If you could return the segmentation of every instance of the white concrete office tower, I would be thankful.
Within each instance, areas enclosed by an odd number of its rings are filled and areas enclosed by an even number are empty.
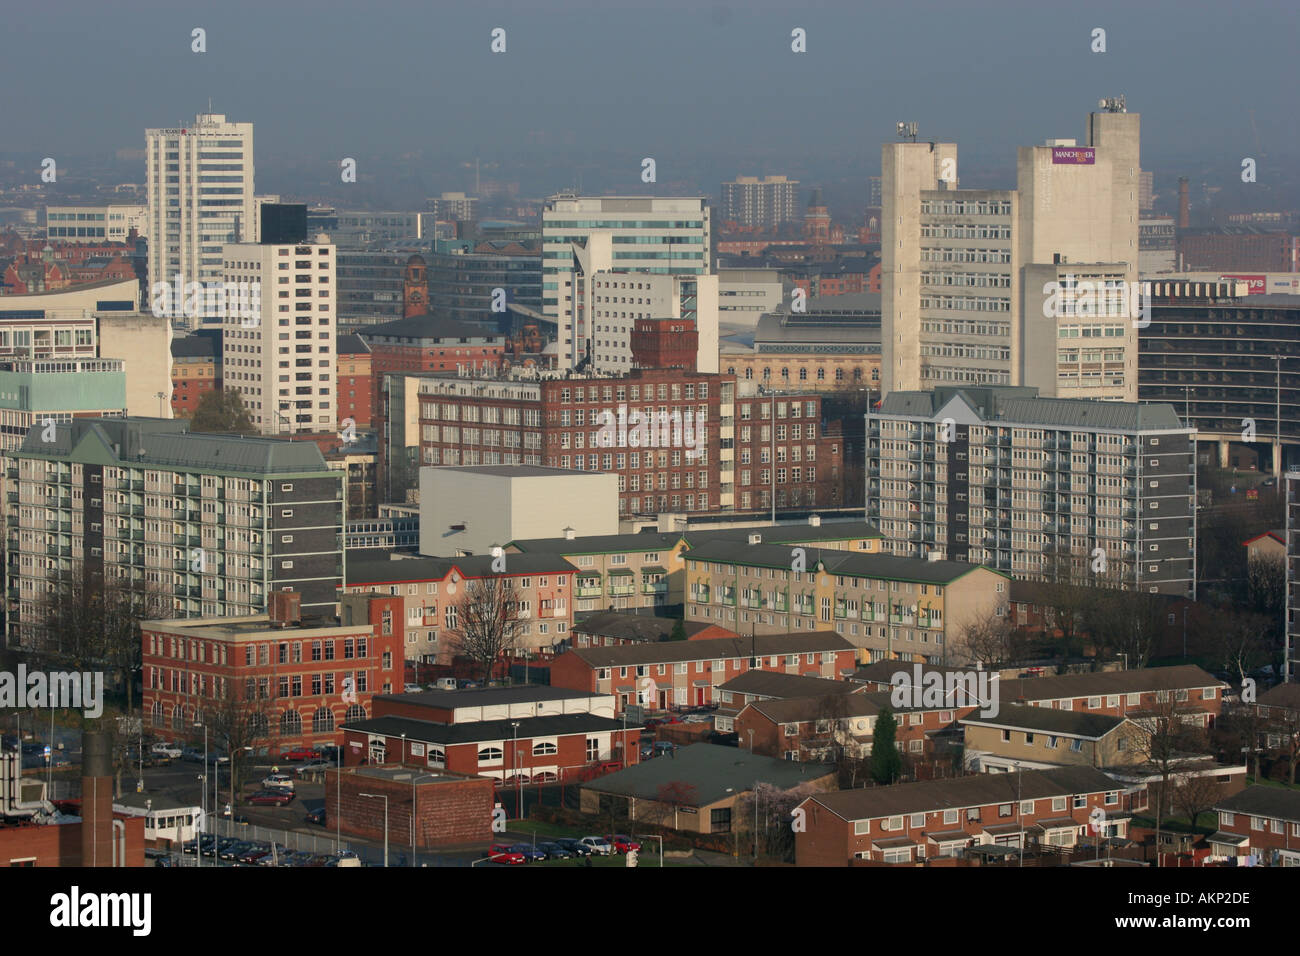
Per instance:
[[[799,218],[798,201],[799,182],[782,175],[759,178],[743,176],[722,184],[721,218],[723,222],[734,222],[743,227],[774,229],[787,222],[794,222]]]
[[[1139,116],[1111,110],[1089,114],[1085,146],[1065,139],[1019,149],[1016,191],[960,190],[955,143],[892,143],[882,149],[882,384],[884,391],[926,389],[942,385],[1033,385],[1045,396],[1131,401],[1137,399],[1135,297],[1138,251]]]
[[[224,389],[239,390],[250,417],[261,434],[328,433],[337,430],[336,283],[336,249],[320,234],[313,243],[298,245],[231,244],[224,248],[222,278],[227,297],[222,339]]]
[[[598,271],[593,276],[590,307],[579,301],[579,312],[590,315],[593,330],[591,336],[592,370],[601,372],[626,373],[633,369],[631,341],[633,327],[636,319],[683,319],[693,326],[698,335],[695,371],[717,373],[719,356],[719,278],[715,275],[688,276],[652,275],[640,272]],[[574,287],[582,294],[586,284],[580,284]]]
[[[220,315],[185,315],[185,286],[192,282],[220,282],[223,269],[222,246],[231,243],[255,241],[253,124],[228,122],[223,114],[199,114],[191,127],[148,129],[146,133],[146,164],[149,248],[148,281],[152,284],[166,282],[180,285],[160,300],[169,315],[194,328],[204,324],[220,325]]]
[[[672,275],[702,275],[710,272],[711,256],[710,209],[705,198],[585,197],[567,194],[550,197],[543,207],[542,313],[557,320],[573,308],[574,242],[584,243],[595,231],[609,232],[611,239],[611,265],[602,268]],[[562,343],[562,354],[568,354],[575,343]]]

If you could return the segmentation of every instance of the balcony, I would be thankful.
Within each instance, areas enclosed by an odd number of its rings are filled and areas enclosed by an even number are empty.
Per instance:
[[[15,504],[19,503],[20,497],[18,492],[7,492],[6,495],[7,502],[10,504]]]
[[[665,581],[655,582],[648,582],[642,581],[641,594],[666,594],[668,589]]]
[[[579,586],[575,587],[576,596],[580,598],[591,597],[599,597],[602,593],[602,589],[601,584],[597,583],[593,585]]]

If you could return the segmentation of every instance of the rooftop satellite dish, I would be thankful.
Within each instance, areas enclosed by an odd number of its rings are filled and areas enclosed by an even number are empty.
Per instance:
[[[1098,109],[1105,109],[1107,106],[1107,100],[1104,98],[1098,100]]]

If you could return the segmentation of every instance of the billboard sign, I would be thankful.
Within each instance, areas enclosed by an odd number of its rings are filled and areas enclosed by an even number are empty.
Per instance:
[[[1091,147],[1052,147],[1052,161],[1054,165],[1095,165],[1095,149]]]
[[[1266,290],[1266,276],[1261,274],[1226,274],[1221,276],[1221,280],[1234,280],[1248,283],[1248,294],[1252,295],[1259,294],[1265,294]]]

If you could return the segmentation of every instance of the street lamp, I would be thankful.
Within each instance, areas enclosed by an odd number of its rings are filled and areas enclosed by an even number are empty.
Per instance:
[[[366,798],[384,799],[384,866],[389,867],[389,849],[388,826],[388,796],[365,793],[359,793],[358,796]]]
[[[201,811],[205,824],[207,815],[206,794],[206,781],[208,777],[208,730],[206,722],[194,721],[194,727],[202,726],[204,731],[204,773],[199,778],[201,782]],[[201,866],[202,855],[198,835],[198,830],[196,826],[196,866]]]
[[[343,745],[339,745],[336,749],[337,766],[336,773],[336,805],[334,814],[336,821],[336,854],[341,848],[341,761],[343,749]]]
[[[513,729],[512,759],[511,763],[516,783],[516,791],[517,795],[516,808],[516,814],[518,819],[522,819],[522,794],[519,779],[518,764],[519,762],[517,745],[520,722],[516,721],[511,721],[511,725]]]

